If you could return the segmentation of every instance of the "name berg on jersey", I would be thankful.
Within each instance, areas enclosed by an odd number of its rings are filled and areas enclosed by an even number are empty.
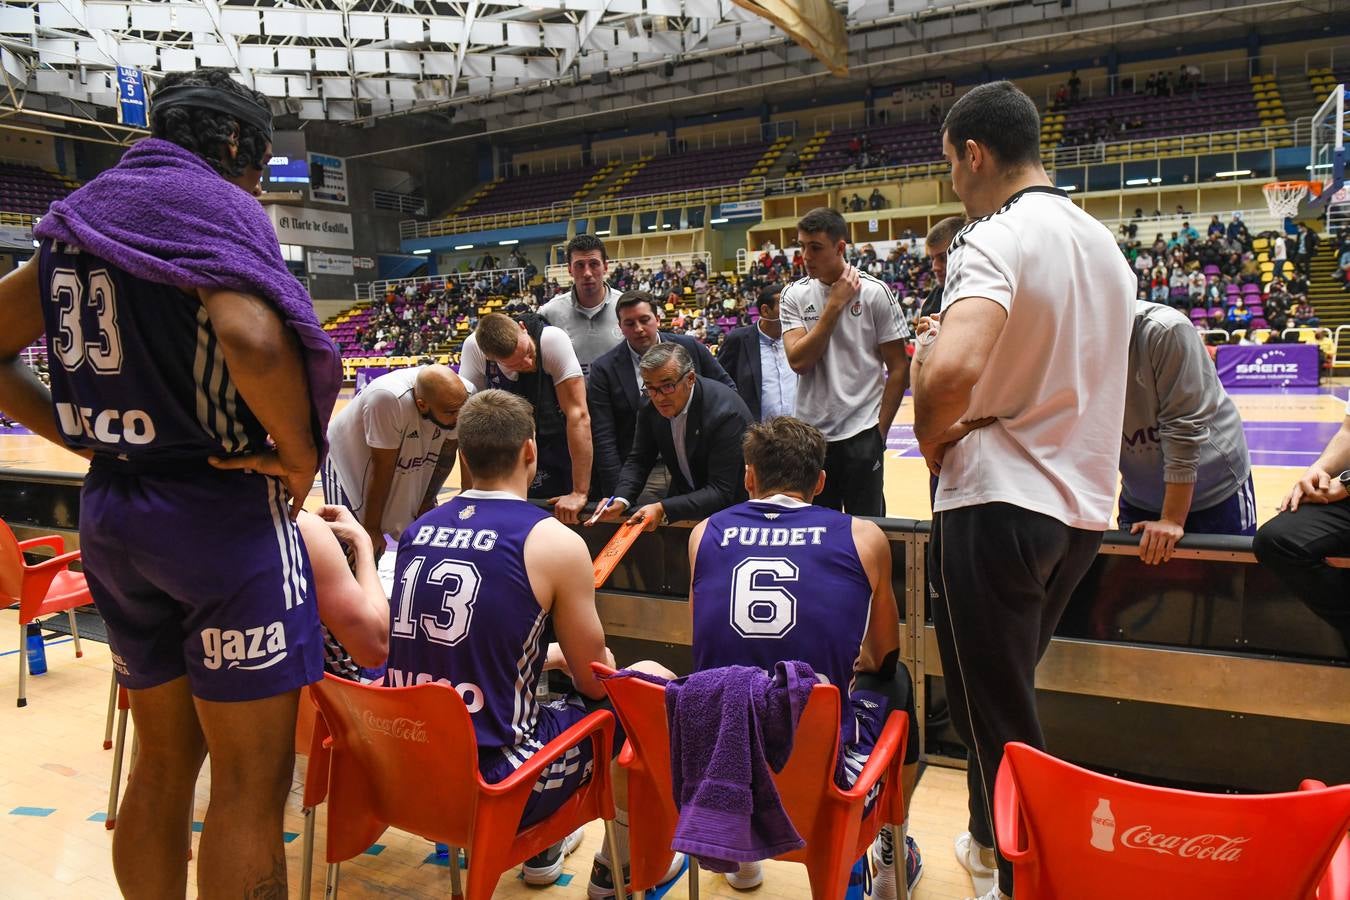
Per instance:
[[[70,403],[60,402],[55,404],[61,429],[64,434],[73,437],[83,436],[107,444],[145,445],[154,441],[156,434],[154,423],[148,413],[139,409],[125,410],[106,409],[96,412],[88,407],[78,407]]]
[[[728,547],[733,541],[741,546],[765,547],[820,545],[822,536],[828,529],[824,526],[798,527],[791,528],[775,527],[741,527],[733,526],[725,529],[719,546]]]
[[[480,530],[439,526],[420,526],[411,544],[418,547],[423,545],[449,549],[472,549],[482,551],[491,551],[495,546],[498,536],[496,530],[486,529]]]

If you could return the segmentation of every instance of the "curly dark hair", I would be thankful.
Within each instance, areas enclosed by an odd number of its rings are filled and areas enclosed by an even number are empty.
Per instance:
[[[241,176],[247,168],[262,168],[268,160],[269,139],[261,130],[226,113],[199,107],[177,106],[166,109],[156,109],[152,108],[152,136],[173,142],[199,156],[225,178]],[[167,74],[159,83],[160,90],[177,85],[206,86],[235,93],[267,109],[269,104],[265,95],[242,85],[231,78],[228,70],[202,68],[191,72]],[[238,154],[231,162],[228,151],[231,135],[237,135]]]

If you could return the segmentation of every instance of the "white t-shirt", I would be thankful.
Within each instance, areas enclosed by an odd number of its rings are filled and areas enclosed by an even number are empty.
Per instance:
[[[399,453],[393,480],[380,524],[386,533],[396,536],[414,520],[430,482],[444,441],[456,439],[456,430],[445,431],[421,415],[416,406],[413,391],[420,367],[393,371],[373,380],[331,420],[327,434],[331,447],[329,457],[358,520],[363,520],[369,478],[372,471],[372,449],[397,449]],[[472,394],[473,385],[466,383],[466,389]]]
[[[569,379],[583,376],[582,368],[566,332],[555,326],[545,326],[541,333],[540,340],[544,369],[552,378],[555,386]],[[471,334],[466,340],[461,351],[460,375],[477,389],[482,390],[488,387],[486,364],[487,359],[478,347],[475,334]],[[503,366],[498,366],[507,380],[516,381],[519,374]]]
[[[824,352],[814,366],[798,379],[796,416],[820,430],[828,441],[842,441],[878,425],[886,369],[878,346],[911,336],[898,303],[884,283],[860,270],[860,293],[840,316]],[[811,277],[791,283],[781,294],[781,314],[783,332],[799,328],[811,329],[817,324],[828,300],[830,287]]]
[[[943,463],[934,510],[941,511],[1001,501],[1047,515],[1078,529],[1107,530],[1113,513],[1126,389],[1129,344],[1135,305],[1136,278],[1107,228],[1073,204],[1064,192],[1046,186],[1021,190],[996,213],[970,223],[950,245],[943,311],[966,298],[987,298],[1007,309],[1008,319],[975,386],[963,420],[997,416],[994,424],[971,433],[949,449]]]

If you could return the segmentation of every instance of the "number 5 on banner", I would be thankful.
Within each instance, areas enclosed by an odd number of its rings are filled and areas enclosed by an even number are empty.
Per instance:
[[[610,540],[595,558],[594,565],[594,586],[597,590],[602,586],[619,562],[642,532],[642,522],[632,524],[626,523],[621,525]]]

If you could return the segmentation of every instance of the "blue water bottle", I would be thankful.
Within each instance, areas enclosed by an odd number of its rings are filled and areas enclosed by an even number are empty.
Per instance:
[[[27,625],[26,650],[28,659],[29,675],[44,675],[47,671],[44,642],[40,626],[35,622]]]

